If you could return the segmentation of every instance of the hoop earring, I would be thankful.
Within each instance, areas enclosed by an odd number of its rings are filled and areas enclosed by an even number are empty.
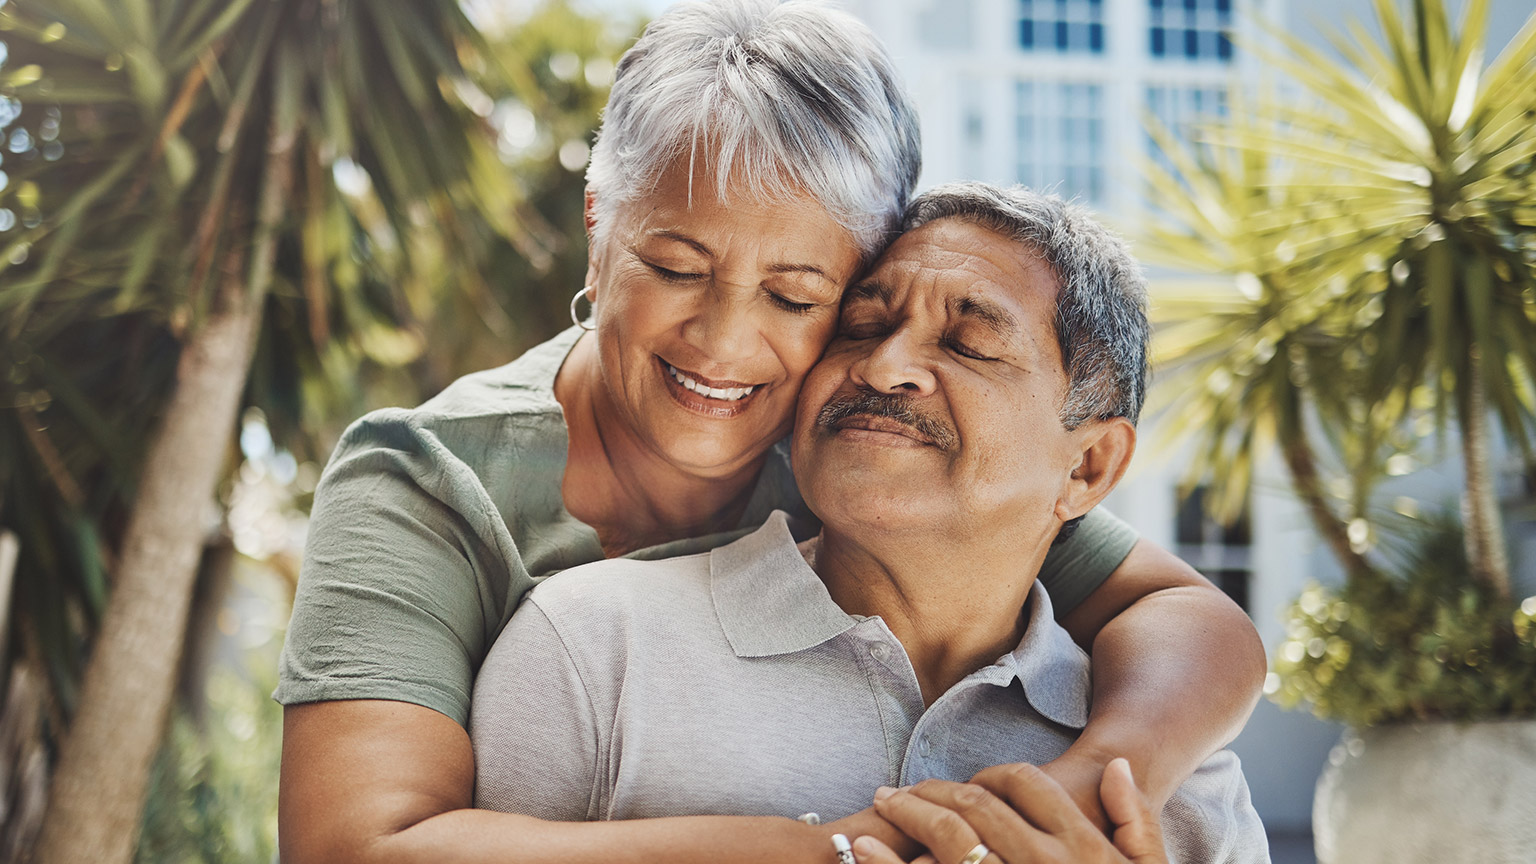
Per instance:
[[[588,331],[594,331],[596,328],[580,318],[577,308],[578,301],[584,296],[588,296],[592,290],[593,286],[587,284],[573,296],[570,305],[570,316],[574,324],[583,330]],[[595,313],[595,306],[593,310]]]

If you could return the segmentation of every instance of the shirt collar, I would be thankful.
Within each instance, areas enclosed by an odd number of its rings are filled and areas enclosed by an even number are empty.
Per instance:
[[[760,529],[710,553],[712,599],[725,636],[738,657],[757,657],[787,654],[816,647],[848,631],[858,623],[832,600],[821,579],[800,555],[783,512],[774,511]],[[1045,588],[1037,580],[1030,589],[1025,634],[1016,648],[992,666],[974,673],[981,679],[1003,687],[1018,679],[1030,705],[1039,713],[1059,725],[1080,729],[1086,726],[1091,694],[1089,659],[1054,618],[1053,607]]]
[[[711,591],[716,612],[728,641],[738,657],[757,657],[791,653],[815,647],[851,629],[857,622],[833,602],[822,581],[801,556],[789,529],[785,513],[775,510],[759,530],[711,552]]]
[[[1086,727],[1091,699],[1091,682],[1089,658],[1056,621],[1048,593],[1038,580],[1031,586],[1025,634],[1014,651],[1002,657],[994,668],[1004,671],[994,682],[1005,687],[1017,678],[1029,703],[1037,712],[1060,725],[1080,729]]]

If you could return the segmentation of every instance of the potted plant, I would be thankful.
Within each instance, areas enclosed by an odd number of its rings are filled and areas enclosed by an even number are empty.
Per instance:
[[[1159,130],[1168,167],[1151,171],[1161,213],[1148,238],[1149,251],[1178,266],[1234,275],[1240,292],[1163,304],[1162,352],[1182,384],[1167,414],[1201,436],[1202,472],[1214,480],[1227,511],[1245,496],[1253,459],[1277,448],[1312,522],[1347,574],[1339,588],[1309,587],[1294,605],[1268,690],[1276,701],[1351,724],[1321,781],[1313,815],[1320,862],[1527,860],[1536,844],[1536,598],[1513,597],[1497,495],[1492,426],[1531,464],[1536,428],[1536,14],[1486,67],[1482,51],[1488,3],[1470,0],[1458,28],[1439,0],[1416,0],[1405,17],[1391,0],[1376,0],[1380,39],[1335,40],[1340,60],[1292,41],[1273,61],[1303,97],[1247,110],[1236,97],[1232,119],[1206,130],[1199,145],[1183,146]],[[1411,518],[1384,508],[1375,493],[1386,475],[1404,473],[1426,447],[1458,446],[1465,478],[1459,520]]]

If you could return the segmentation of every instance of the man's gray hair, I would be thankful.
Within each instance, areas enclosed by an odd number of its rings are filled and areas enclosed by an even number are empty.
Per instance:
[[[679,3],[654,20],[620,61],[587,172],[588,187],[595,193],[596,231],[601,237],[619,205],[650,193],[666,166],[685,153],[691,161],[708,158],[722,199],[730,191],[766,202],[808,193],[854,235],[867,260],[877,255],[897,227],[922,165],[917,114],[886,51],[868,28],[846,13],[806,0],[716,0]]]
[[[1145,278],[1125,243],[1101,224],[1084,207],[1020,186],[1004,188],[973,182],[944,184],[920,195],[910,204],[904,226],[906,231],[943,218],[961,219],[1027,245],[1049,265],[1059,284],[1054,325],[1068,380],[1068,393],[1058,413],[1064,426],[1070,430],[1088,421],[1122,417],[1137,422],[1147,389],[1149,329]]]

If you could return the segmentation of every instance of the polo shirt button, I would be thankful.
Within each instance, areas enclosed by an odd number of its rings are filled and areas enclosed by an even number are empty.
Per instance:
[[[890,657],[891,650],[887,644],[882,642],[876,642],[871,645],[869,649],[871,656],[876,660],[883,663]]]
[[[920,756],[926,757],[930,755],[932,748],[930,736],[926,735],[920,737],[918,744],[918,751]]]

